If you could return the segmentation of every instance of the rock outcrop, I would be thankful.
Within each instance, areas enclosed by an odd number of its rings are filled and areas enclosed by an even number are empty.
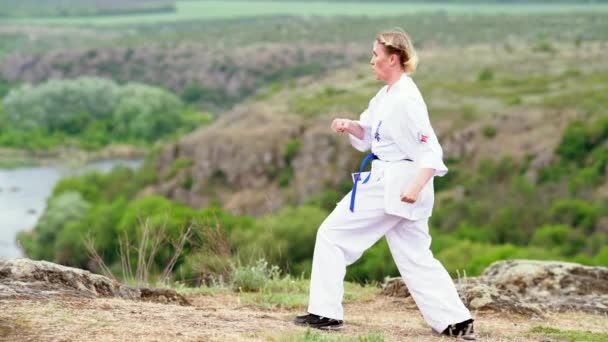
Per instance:
[[[456,287],[463,302],[472,310],[489,310],[509,312],[539,316],[545,311],[564,311],[573,310],[591,313],[608,314],[608,267],[592,267],[571,263],[552,261],[518,260],[497,261],[488,267],[479,277],[456,280]],[[410,295],[406,285],[400,277],[387,279],[384,284],[382,293],[389,296],[406,297]]]
[[[94,274],[88,271],[64,266],[45,261],[38,261],[22,258],[11,260],[0,260],[0,299],[22,298],[27,299],[46,299],[54,297],[78,297],[82,298],[115,297],[134,300],[139,300],[163,303],[169,303],[181,305],[190,305],[185,297],[170,289],[163,289],[143,288],[127,286],[105,276]]]

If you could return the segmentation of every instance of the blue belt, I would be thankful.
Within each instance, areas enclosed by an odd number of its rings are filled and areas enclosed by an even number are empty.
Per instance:
[[[374,153],[370,153],[364,158],[362,162],[358,173],[356,174],[351,194],[350,206],[349,208],[351,212],[354,212],[354,208],[356,193],[357,185],[360,179],[360,175],[363,171],[368,162],[371,160],[380,159]],[[371,176],[371,170],[366,179],[361,184],[366,184],[369,180]],[[403,159],[403,160],[412,162],[412,159],[408,158]]]
[[[363,160],[360,167],[359,171],[360,172],[356,174],[351,194],[350,207],[349,207],[351,212],[354,212],[355,197],[356,195],[357,185],[360,179],[360,175],[363,171],[368,162],[371,160],[380,159],[373,153],[369,153]],[[362,183],[362,184],[366,184],[369,180],[371,175],[371,171],[366,178]]]

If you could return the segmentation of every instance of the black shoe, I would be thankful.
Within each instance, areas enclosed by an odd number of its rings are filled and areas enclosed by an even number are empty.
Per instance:
[[[441,334],[444,335],[454,337],[459,337],[465,340],[476,340],[473,323],[473,319],[471,319],[458,323],[449,325]]]
[[[307,315],[297,316],[294,320],[294,324],[304,326],[309,326],[313,328],[324,330],[334,330],[341,329],[343,325],[343,321],[325,317],[320,316],[313,314],[305,314]]]

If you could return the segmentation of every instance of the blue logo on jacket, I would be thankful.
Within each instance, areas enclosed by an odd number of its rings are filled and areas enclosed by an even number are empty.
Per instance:
[[[382,123],[382,121],[379,121],[376,131],[374,135],[374,139],[376,139],[379,143],[380,139],[380,135],[379,130]]]

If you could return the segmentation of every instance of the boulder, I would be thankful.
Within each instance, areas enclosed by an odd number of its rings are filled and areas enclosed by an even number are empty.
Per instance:
[[[60,265],[45,261],[36,261],[25,258],[8,260],[0,260],[0,299],[47,299],[53,297],[78,297],[82,298],[115,297],[134,300],[139,300],[163,303],[171,303],[181,305],[189,305],[188,300],[173,290],[134,287],[121,284],[117,281],[101,275],[94,274],[88,271]]]
[[[465,305],[472,310],[490,310],[502,312],[509,312],[537,316],[542,316],[543,311],[566,311],[573,310],[591,313],[608,314],[608,267],[592,267],[572,263],[553,261],[519,260],[506,260],[496,262],[489,266],[479,277],[459,279],[455,284],[458,292]],[[390,296],[406,297],[410,295],[406,285],[400,277],[386,279],[383,285],[382,294]]]

